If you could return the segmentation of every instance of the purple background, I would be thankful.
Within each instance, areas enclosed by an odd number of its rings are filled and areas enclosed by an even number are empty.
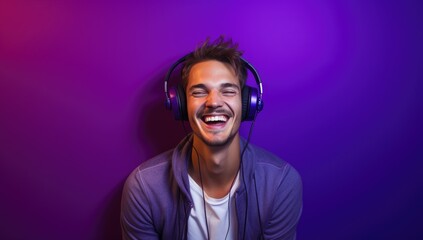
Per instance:
[[[0,239],[118,239],[120,235],[119,219],[119,201],[124,178],[141,162],[175,145],[183,137],[183,129],[164,108],[163,77],[171,63],[191,50],[208,36],[214,38],[222,34],[232,37],[245,52],[245,57],[258,69],[264,84],[265,109],[258,117],[253,131],[252,142],[272,151],[295,166],[304,178],[304,211],[298,230],[298,239],[423,239],[423,185],[421,176],[423,155],[422,122],[423,38],[422,7],[419,1],[340,1],[259,1],[147,1],[88,1],[19,1],[5,0],[0,5]],[[250,124],[242,126],[242,134],[246,137]]]

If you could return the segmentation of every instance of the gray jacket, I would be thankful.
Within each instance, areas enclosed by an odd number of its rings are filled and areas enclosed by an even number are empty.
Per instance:
[[[192,144],[192,135],[188,135],[175,149],[163,153],[143,163],[132,172],[127,179],[123,192],[121,206],[121,222],[123,239],[187,239],[188,218],[193,204],[190,192],[187,168],[191,154]],[[238,222],[238,239],[296,239],[296,229],[302,210],[302,186],[301,179],[297,171],[291,166],[274,155],[249,143],[242,159],[242,167],[239,186],[235,194],[236,209]],[[241,150],[246,145],[245,140],[241,139]]]

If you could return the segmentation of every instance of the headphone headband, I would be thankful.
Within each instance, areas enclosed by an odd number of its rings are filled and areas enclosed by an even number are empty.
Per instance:
[[[248,68],[253,75],[257,84],[259,88],[259,98],[261,101],[263,93],[263,89],[262,82],[258,73],[256,69],[246,60],[245,60],[242,56],[241,59],[246,67]],[[262,109],[258,110],[261,111],[261,110]]]
[[[170,77],[175,68],[180,64],[185,61],[188,55],[191,54],[190,52],[189,54],[187,54],[174,63],[172,65],[169,70],[168,70],[164,80],[164,88],[167,101],[168,99],[170,105],[170,98],[168,88],[168,82],[170,79]]]

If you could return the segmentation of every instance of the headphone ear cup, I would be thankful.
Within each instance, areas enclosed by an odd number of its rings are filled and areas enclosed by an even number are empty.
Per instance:
[[[248,86],[244,86],[242,90],[242,119],[240,120],[244,121],[247,120],[248,113],[249,109],[250,101],[250,87]]]
[[[178,84],[176,87],[173,87],[169,89],[169,97],[170,103],[168,109],[170,109],[172,112],[174,116],[175,120],[188,120],[186,108],[186,99],[185,92],[182,86]]]
[[[187,109],[186,102],[186,94],[184,89],[182,85],[178,84],[177,87],[178,108],[178,110],[179,110],[177,115],[175,115],[175,119],[179,120],[183,120],[187,121],[188,119]]]
[[[258,110],[257,106],[258,100],[258,93],[257,89],[246,85],[242,90],[242,121],[250,121],[254,120],[256,113]]]

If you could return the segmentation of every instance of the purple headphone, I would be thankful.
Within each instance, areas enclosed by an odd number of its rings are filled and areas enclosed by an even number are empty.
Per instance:
[[[263,109],[263,103],[262,98],[263,90],[262,83],[258,74],[254,67],[248,62],[244,58],[240,57],[245,67],[252,73],[259,88],[259,91],[255,88],[245,85],[242,90],[242,121],[251,121],[255,119],[255,115]],[[164,82],[164,88],[165,92],[166,100],[165,104],[167,109],[172,111],[175,119],[188,121],[188,116],[187,112],[185,91],[180,83],[176,87],[168,88],[168,82],[172,73],[178,65],[184,62],[190,53],[181,58],[173,64],[166,74]]]

